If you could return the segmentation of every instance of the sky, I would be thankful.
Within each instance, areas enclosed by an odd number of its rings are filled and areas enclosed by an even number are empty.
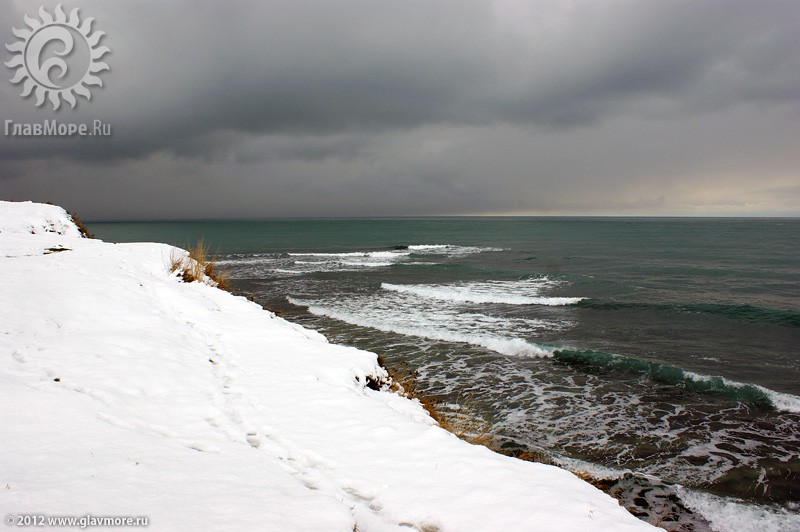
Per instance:
[[[55,111],[49,101],[37,108],[34,97],[21,98],[23,83],[10,82],[17,68],[0,67],[0,120],[16,123],[106,123],[112,135],[80,138],[0,136],[0,199],[52,201],[91,219],[168,219],[312,216],[516,215],[799,216],[800,208],[800,1],[674,0],[505,0],[491,1],[457,0],[86,0],[63,3],[66,14],[78,7],[80,20],[95,18],[90,32],[105,32],[94,46],[111,49],[101,58],[110,68],[97,74],[104,86],[90,86],[91,101],[79,97],[75,110],[65,102]],[[24,15],[41,21],[40,5],[53,15],[57,1],[0,0],[0,37],[6,45],[25,40],[11,31],[26,28]],[[79,80],[89,57],[76,46],[66,79]],[[52,43],[43,49],[40,65],[62,50]],[[5,63],[22,54],[3,49]]]

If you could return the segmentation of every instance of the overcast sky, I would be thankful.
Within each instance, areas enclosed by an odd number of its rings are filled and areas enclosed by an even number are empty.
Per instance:
[[[95,17],[93,29],[107,33],[97,45],[110,47],[102,88],[92,87],[92,99],[57,111],[20,96],[22,85],[9,82],[16,69],[2,67],[0,119],[23,123],[50,120],[79,123],[100,119],[113,126],[110,138],[0,138],[0,199],[54,201],[91,219],[474,214],[800,215],[800,1],[710,0],[623,1],[321,0],[244,1],[178,0],[83,0],[63,3],[66,13],[78,6],[81,18]],[[0,37],[7,45],[19,41],[11,27],[24,28],[23,14],[36,19],[42,1],[0,0]],[[51,14],[57,2],[43,2]],[[4,49],[4,62],[15,56]]]

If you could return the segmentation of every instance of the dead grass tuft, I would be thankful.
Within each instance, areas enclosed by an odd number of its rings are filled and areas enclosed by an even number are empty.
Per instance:
[[[188,255],[185,255],[175,248],[171,254],[169,267],[171,272],[176,272],[183,281],[188,283],[196,281],[204,282],[209,279],[218,288],[225,290],[228,288],[228,279],[226,275],[216,269],[216,256],[209,256],[209,249],[207,244],[202,239],[193,246],[188,246]]]
[[[95,238],[94,232],[90,232],[86,225],[81,221],[77,214],[67,211],[70,217],[79,230],[82,237],[87,238]]]

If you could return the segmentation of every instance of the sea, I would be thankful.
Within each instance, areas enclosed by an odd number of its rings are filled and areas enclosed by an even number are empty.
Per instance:
[[[201,240],[210,246],[235,292],[247,295],[287,319],[324,333],[331,342],[356,346],[379,354],[388,368],[415,380],[416,392],[434,400],[443,414],[470,421],[462,424],[507,454],[532,457],[570,469],[620,499],[634,514],[669,530],[800,530],[800,219],[777,219],[550,217],[435,217],[429,218],[323,219],[89,223],[99,239],[118,242],[157,241],[185,247]]]

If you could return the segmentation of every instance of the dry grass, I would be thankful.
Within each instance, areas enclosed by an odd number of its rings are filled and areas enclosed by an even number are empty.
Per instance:
[[[77,214],[67,211],[74,224],[75,224],[84,238],[95,238],[94,232],[90,232],[86,225],[81,221]]]
[[[170,272],[177,272],[179,277],[185,282],[192,282],[197,281],[204,282],[209,279],[215,287],[222,289],[228,289],[227,278],[223,273],[216,269],[216,256],[209,256],[209,249],[207,244],[202,239],[193,246],[188,246],[188,256],[181,253],[177,250],[174,250],[170,258]]]

